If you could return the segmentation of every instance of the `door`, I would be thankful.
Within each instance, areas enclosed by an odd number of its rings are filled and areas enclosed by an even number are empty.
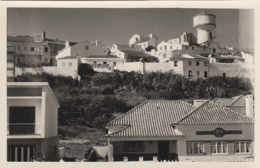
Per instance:
[[[158,144],[158,160],[161,161],[165,160],[169,160],[169,141],[159,141]]]
[[[12,135],[31,135],[35,134],[35,107],[10,107],[9,112],[9,134]]]

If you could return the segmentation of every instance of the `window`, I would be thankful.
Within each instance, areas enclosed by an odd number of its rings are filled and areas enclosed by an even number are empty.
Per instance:
[[[188,65],[191,66],[192,65],[192,61],[188,61]]]
[[[8,161],[17,162],[28,162],[33,160],[33,156],[35,152],[36,148],[35,146],[31,145],[13,145],[9,146],[9,148]]]
[[[178,61],[174,61],[174,66],[177,67],[178,65]]]
[[[196,66],[200,66],[200,64],[198,60],[196,63]]]
[[[28,47],[24,47],[24,51],[28,51]]]
[[[47,63],[48,63],[48,58],[44,58],[44,62]]]
[[[21,47],[19,45],[17,48],[17,51],[21,51]]]
[[[204,153],[205,151],[204,146],[204,142],[188,142],[188,155],[205,154]]]
[[[160,47],[160,50],[162,50],[162,47]]]
[[[172,46],[170,46],[170,49],[172,49]]]
[[[93,62],[95,64],[98,62]]]
[[[226,73],[224,73],[222,75],[224,79],[226,77]]]
[[[65,62],[62,62],[62,66],[64,67],[65,66]]]
[[[116,62],[113,62],[113,66],[116,66]]]
[[[219,141],[217,142],[212,142],[212,153],[215,154],[227,154],[228,153],[227,150],[227,142]]]
[[[103,64],[107,64],[107,62],[103,62]]]
[[[85,50],[89,50],[89,47],[87,46],[85,46]]]
[[[204,71],[204,77],[207,78],[207,71]]]
[[[10,107],[9,110],[9,135],[34,135],[35,133],[35,107]]]
[[[194,47],[192,47],[192,50],[194,50]]]
[[[44,48],[45,52],[48,52],[48,47],[46,47]]]
[[[250,149],[251,143],[250,141],[235,141],[235,152],[236,154],[241,153],[250,153]]]
[[[196,71],[197,76],[200,76],[200,71]]]
[[[186,50],[188,50],[188,46],[186,46]]]
[[[72,62],[70,62],[67,64],[71,67],[72,66]]]
[[[31,47],[31,51],[35,51],[35,47]]]
[[[192,70],[188,70],[188,77],[192,77]]]
[[[163,47],[166,49],[164,50],[167,50],[167,46]]]
[[[166,54],[163,54],[163,58],[166,58]]]
[[[144,142],[142,141],[125,141],[124,144],[124,151],[127,152],[131,152],[144,151]]]
[[[204,62],[204,66],[206,67],[207,66],[207,62]]]

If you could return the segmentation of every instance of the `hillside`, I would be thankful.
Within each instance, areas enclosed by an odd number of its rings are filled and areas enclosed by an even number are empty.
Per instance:
[[[83,76],[81,81],[79,81],[70,77],[59,76],[55,76],[45,73],[33,75],[28,74],[16,77],[16,81],[23,82],[48,82],[60,104],[59,115],[59,126],[77,125],[93,127],[101,129],[109,121],[114,118],[112,114],[117,112],[124,113],[146,100],[151,99],[161,99],[174,100],[178,99],[187,100],[191,100],[201,98],[212,99],[216,97],[231,97],[239,95],[253,94],[253,87],[248,78],[229,77],[225,78],[221,77],[212,77],[205,79],[189,80],[180,75],[174,74],[170,72],[166,73],[155,72],[144,75],[137,72],[118,72],[112,73],[93,73]]]

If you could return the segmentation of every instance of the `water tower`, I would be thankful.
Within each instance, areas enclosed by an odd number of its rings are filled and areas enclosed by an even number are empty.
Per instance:
[[[200,44],[207,41],[212,41],[213,37],[212,31],[216,28],[216,26],[215,22],[216,16],[212,14],[209,14],[204,11],[204,12],[193,17],[193,27],[196,29],[197,33],[197,39],[198,39],[197,43]]]

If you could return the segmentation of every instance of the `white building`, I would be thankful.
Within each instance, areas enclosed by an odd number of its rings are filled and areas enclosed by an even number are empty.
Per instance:
[[[154,49],[155,49],[158,43],[158,37],[153,34],[150,34],[149,37],[141,35],[136,34],[132,36],[129,41],[129,46],[132,47],[136,48],[137,47],[143,50],[144,51],[146,51],[147,48],[150,47]]]
[[[82,56],[99,55],[103,55],[108,53],[109,51],[109,50],[108,46],[104,45],[103,46],[101,41],[96,41],[96,43],[91,42],[87,40],[76,44],[72,46],[69,45],[69,42],[66,42],[66,45],[64,49],[58,52],[58,53],[56,56],[56,58],[57,60],[64,57],[71,56],[79,56],[84,57]]]
[[[43,155],[45,161],[57,161],[59,155],[58,151],[59,147],[58,142],[58,112],[59,104],[56,99],[48,83],[42,82],[11,82],[7,84],[7,121],[8,125],[7,136],[7,155],[8,161],[17,161],[21,162],[26,161],[33,161],[34,157],[37,156]]]
[[[246,161],[246,158],[254,154],[254,134],[253,130],[254,126],[254,122],[252,117],[246,116],[208,100],[193,105],[180,100],[166,101],[168,100],[149,100],[139,105],[128,112],[112,121],[107,124],[108,133],[107,135],[109,144],[108,153],[109,161],[189,161],[193,162],[220,161]]]
[[[79,77],[78,76],[78,71],[80,64],[80,60],[79,56],[67,56],[69,57],[64,57],[57,60],[57,73],[58,75],[71,76],[73,78]]]

